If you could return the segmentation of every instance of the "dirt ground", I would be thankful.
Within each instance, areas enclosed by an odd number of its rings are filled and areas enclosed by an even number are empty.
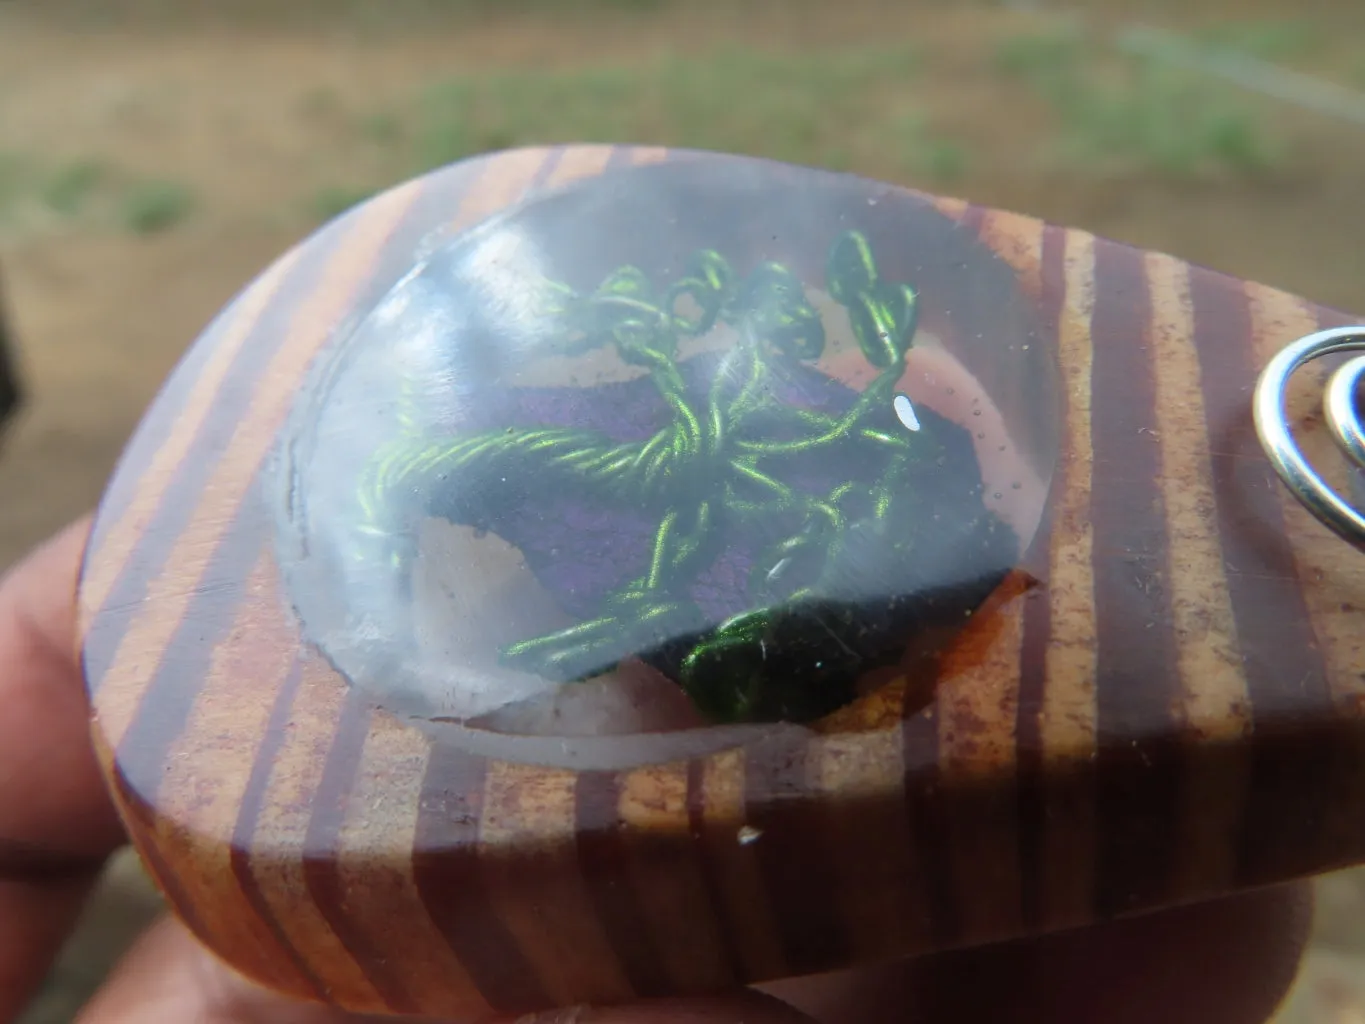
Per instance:
[[[386,173],[385,154],[357,145],[320,97],[357,112],[457,70],[631,57],[755,37],[772,46],[852,44],[897,33],[920,40],[936,59],[921,101],[980,156],[954,191],[1266,281],[1335,306],[1365,312],[1365,129],[1282,108],[1267,108],[1292,150],[1291,165],[1270,175],[1234,180],[1172,180],[1157,174],[1075,175],[1030,155],[1039,113],[1025,100],[1007,93],[978,60],[980,39],[1040,17],[989,5],[890,2],[706,4],[645,14],[438,17],[420,3],[396,4],[404,14],[383,20],[319,15],[321,4],[246,2],[218,5],[20,0],[0,6],[0,148],[71,160],[95,152],[134,172],[187,182],[200,198],[194,214],[172,231],[141,237],[102,224],[25,222],[0,230],[0,266],[34,399],[0,454],[0,567],[96,501],[122,445],[168,370],[211,315],[247,281],[311,226],[302,199],[327,182],[339,159],[360,175]],[[1348,872],[1322,882],[1316,944],[1284,1021],[1365,1021],[1365,880]],[[132,865],[122,861],[27,1024],[63,1022],[124,941],[155,905]],[[1085,7],[1094,19],[1136,18],[1177,28],[1234,17],[1312,17],[1335,40],[1365,39],[1365,7],[1354,1],[1122,5],[1114,0]],[[1312,59],[1343,82],[1365,67],[1365,49],[1330,43]]]

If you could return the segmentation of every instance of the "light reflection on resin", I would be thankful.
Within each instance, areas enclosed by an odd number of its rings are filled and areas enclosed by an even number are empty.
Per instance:
[[[618,172],[538,198],[438,247],[324,355],[291,420],[280,471],[281,563],[305,632],[346,678],[387,709],[513,757],[601,765],[736,741],[754,731],[811,724],[861,699],[886,669],[948,642],[1016,565],[1039,524],[1056,451],[1055,373],[1007,265],[919,198],[856,179],[748,160],[704,160]]]

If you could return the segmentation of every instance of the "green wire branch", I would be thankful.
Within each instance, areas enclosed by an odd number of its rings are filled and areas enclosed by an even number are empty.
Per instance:
[[[817,360],[826,346],[824,325],[796,276],[781,264],[764,263],[742,280],[719,252],[695,253],[681,278],[660,294],[642,271],[629,265],[612,273],[589,295],[549,281],[541,292],[542,310],[562,324],[558,350],[573,356],[610,344],[625,363],[643,368],[669,411],[669,422],[647,440],[620,444],[597,432],[562,428],[515,428],[456,437],[422,437],[414,410],[400,411],[401,436],[375,453],[363,474],[358,499],[362,520],[356,533],[371,540],[359,557],[373,558],[373,545],[411,533],[411,495],[428,515],[460,481],[535,478],[644,508],[659,519],[646,573],[607,596],[599,616],[566,629],[512,644],[501,653],[506,665],[567,682],[598,675],[627,657],[687,641],[678,682],[713,717],[739,720],[753,715],[763,698],[743,685],[715,687],[732,651],[750,651],[782,608],[827,595],[835,558],[861,490],[845,482],[821,497],[799,493],[782,482],[781,464],[789,457],[839,445],[871,445],[890,456],[882,477],[872,488],[871,515],[883,520],[890,515],[918,439],[875,426],[874,413],[884,422],[917,327],[917,296],[908,285],[883,281],[865,237],[850,231],[836,239],[826,262],[829,295],[846,308],[860,351],[880,372],[846,412],[838,416],[784,406],[773,397],[781,364]],[[750,583],[765,604],[712,629],[688,594],[690,583],[716,559],[732,526],[772,529],[786,522],[800,525],[761,553]],[[690,396],[678,363],[678,342],[707,333],[720,322],[733,327],[740,338],[701,402]],[[789,440],[755,440],[756,425]]]

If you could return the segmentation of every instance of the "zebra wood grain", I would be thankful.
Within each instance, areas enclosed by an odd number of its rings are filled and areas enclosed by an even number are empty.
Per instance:
[[[1064,390],[1062,452],[1033,562],[1042,587],[1012,577],[945,656],[928,706],[894,683],[842,716],[848,728],[622,772],[577,772],[491,761],[443,744],[364,703],[319,656],[310,656],[285,608],[266,517],[252,491],[306,370],[338,325],[376,298],[376,269],[411,259],[434,217],[453,230],[536,191],[623,166],[695,157],[647,148],[577,146],[513,151],[467,162],[384,195],[324,229],[263,274],[219,316],[168,382],[127,451],[98,514],[81,583],[83,649],[98,749],[130,831],[150,871],[197,936],[243,972],[276,989],[362,1011],[467,1016],[687,993],[1050,930],[1365,861],[1365,565],[1283,491],[1253,437],[1249,393],[1259,369],[1283,343],[1346,318],[1281,292],[1012,214],[949,201],[934,202],[1013,267],[1055,350]],[[1290,399],[1309,456],[1331,468],[1332,443],[1315,418],[1322,372],[1303,374]]]

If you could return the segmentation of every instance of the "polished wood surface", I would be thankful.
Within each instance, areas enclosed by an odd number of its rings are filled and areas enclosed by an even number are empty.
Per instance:
[[[1253,436],[1250,395],[1258,371],[1284,343],[1347,318],[1273,289],[998,210],[932,200],[1015,270],[1060,368],[1064,430],[1050,505],[1027,572],[1011,579],[942,660],[931,700],[900,679],[814,735],[621,772],[575,772],[479,758],[372,707],[304,646],[282,591],[259,480],[293,398],[319,349],[412,255],[433,222],[468,225],[533,191],[632,164],[698,157],[643,147],[573,147],[514,151],[468,162],[375,199],[284,257],[222,313],[176,371],[128,449],[99,513],[81,586],[84,658],[95,710],[94,737],[141,855],[194,933],[239,969],[274,988],[360,1010],[468,1016],[700,991],[1064,927],[1365,861],[1365,561],[1311,518],[1279,484]],[[1309,456],[1338,466],[1316,414],[1323,370],[1302,373],[1291,398]]]

